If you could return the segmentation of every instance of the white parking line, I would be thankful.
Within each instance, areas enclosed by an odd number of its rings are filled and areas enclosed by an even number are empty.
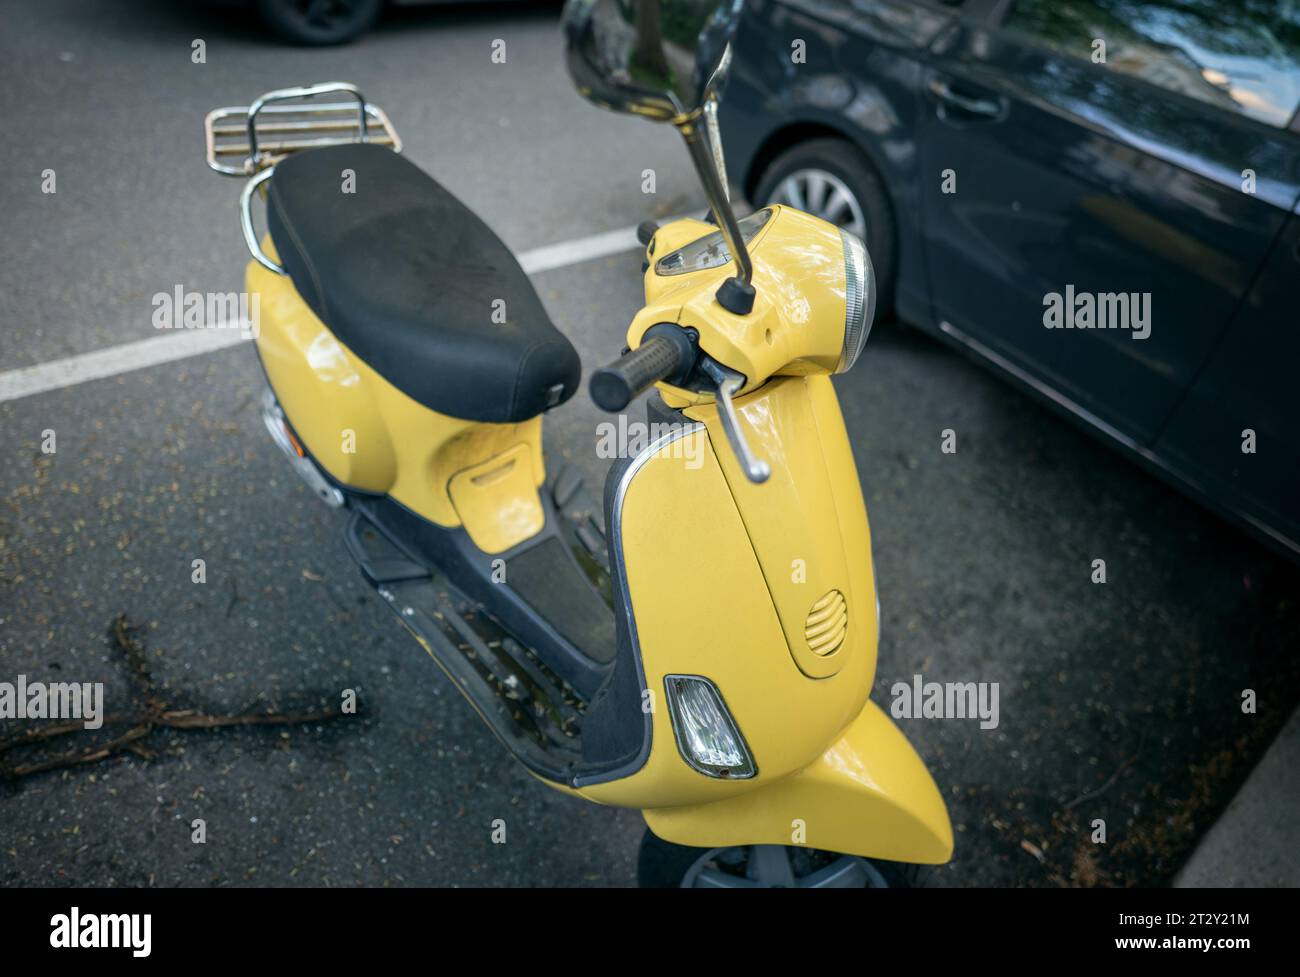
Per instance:
[[[249,332],[236,328],[228,328],[223,324],[222,328],[168,331],[147,339],[121,344],[66,358],[0,373],[0,403],[195,356],[236,345],[250,338]]]
[[[518,255],[519,264],[527,274],[535,274],[640,248],[635,226],[537,248]]]
[[[44,363],[0,373],[0,403],[208,353],[238,344],[251,338],[246,329],[224,326],[220,328],[168,331],[152,337]],[[533,249],[515,256],[526,273],[535,274],[629,251],[639,247],[634,226]]]

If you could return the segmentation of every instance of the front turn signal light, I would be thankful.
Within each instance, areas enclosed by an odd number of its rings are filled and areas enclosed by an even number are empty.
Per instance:
[[[691,675],[667,675],[665,683],[670,716],[679,752],[688,765],[704,775],[721,779],[745,779],[754,777],[757,772],[755,762],[735,721],[729,712],[717,687],[706,677]]]

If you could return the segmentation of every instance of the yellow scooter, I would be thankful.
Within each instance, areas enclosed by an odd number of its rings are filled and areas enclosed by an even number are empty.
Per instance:
[[[321,500],[347,510],[346,543],[365,577],[508,749],[545,784],[599,803],[642,809],[649,827],[639,860],[645,886],[890,886],[906,879],[900,863],[945,863],[954,843],[944,802],[915,750],[869,697],[875,670],[878,614],[869,530],[854,461],[830,378],[858,360],[872,321],[876,283],[861,240],[791,207],[769,206],[738,221],[729,203],[714,120],[741,0],[568,0],[563,25],[569,70],[581,94],[599,105],[673,124],[685,138],[715,218],[644,227],[646,304],[629,327],[624,355],[591,375],[590,394],[602,409],[618,412],[653,384],[647,410],[654,439],[612,466],[600,506],[591,505],[573,469],[545,474],[540,415],[571,397],[582,373],[575,349],[550,322],[527,276],[497,236],[450,193],[403,157],[391,121],[349,84],[333,83],[267,93],[249,106],[215,110],[206,121],[209,165],[248,180],[241,198],[249,293],[260,300],[255,344],[270,385],[262,410],[269,432]],[[258,238],[250,208],[263,195],[269,234]]]

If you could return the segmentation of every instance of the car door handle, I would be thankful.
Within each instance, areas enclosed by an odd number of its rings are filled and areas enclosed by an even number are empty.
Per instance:
[[[931,77],[928,83],[929,91],[944,105],[948,105],[968,115],[990,118],[999,118],[1003,115],[1005,103],[1003,99],[996,97],[982,97],[963,93],[955,89],[950,81],[940,77]]]

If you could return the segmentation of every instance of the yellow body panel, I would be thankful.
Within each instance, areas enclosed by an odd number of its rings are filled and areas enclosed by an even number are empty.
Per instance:
[[[627,778],[580,789],[591,800],[622,806],[700,803],[754,788],[756,782],[801,768],[821,753],[832,732],[803,717],[825,715],[830,688],[805,682],[788,654],[778,618],[767,599],[762,573],[703,428],[685,436],[699,442],[689,447],[690,456],[702,460],[698,470],[673,457],[670,444],[644,465],[632,481],[623,502],[621,535],[626,571],[647,689],[652,693],[652,745],[644,767]],[[674,673],[707,675],[720,689],[759,762],[756,780],[720,780],[704,777],[686,765],[679,755],[664,698],[664,677]]]
[[[807,824],[808,846],[905,861],[942,862],[951,854],[952,835],[943,801],[923,764],[902,735],[868,698],[874,676],[878,625],[869,531],[850,447],[828,376],[779,379],[736,401],[748,431],[773,461],[773,480],[757,487],[745,481],[724,441],[713,406],[693,407],[686,413],[702,425],[686,435],[695,445],[667,444],[642,466],[627,487],[621,515],[622,549],[645,681],[653,696],[651,749],[643,767],[623,779],[578,788],[582,796],[601,803],[643,808],[650,828],[667,840],[690,845],[791,844],[794,818]],[[716,683],[755,760],[758,772],[750,779],[713,779],[699,773],[682,760],[663,698],[665,675],[700,674]],[[848,634],[824,675],[812,676],[796,650],[813,597],[827,589],[841,590],[848,603]],[[809,564],[800,584],[788,567],[798,558]]]
[[[646,329],[663,321],[698,330],[701,349],[747,378],[746,390],[752,390],[771,377],[834,373],[839,366],[844,344],[846,275],[841,231],[827,222],[789,207],[772,206],[773,215],[750,243],[756,299],[752,312],[741,316],[722,309],[715,297],[719,285],[735,271],[731,264],[681,275],[663,276],[655,274],[655,259],[717,228],[694,220],[677,221],[660,229],[654,237],[655,253],[645,274],[646,305],[628,328],[628,345],[636,349]],[[701,402],[709,396],[673,390],[685,402]]]
[[[667,709],[655,708],[650,755],[643,769],[621,780],[583,789],[592,799],[628,806],[659,806],[703,802],[762,787],[813,762],[860,712],[869,692],[875,666],[876,614],[866,517],[855,477],[833,486],[827,475],[852,459],[827,378],[785,378],[739,400],[738,408],[767,420],[764,444],[800,466],[773,485],[751,486],[738,474],[712,408],[700,408],[702,427],[687,435],[699,444],[665,446],[635,474],[624,498],[620,524],[624,564],[647,688],[662,699],[666,674],[703,674],[719,687],[757,762],[758,774],[749,780],[718,780],[700,775],[680,758]],[[798,641],[803,642],[803,622],[813,602],[827,589],[838,589],[848,598],[848,634],[824,677],[810,677],[802,668],[782,616],[797,618]],[[806,583],[789,583],[792,558],[808,560]],[[786,506],[790,497],[816,508]]]
[[[805,844],[810,847],[896,861],[936,864],[948,861],[953,849],[953,835],[945,804],[929,772],[906,739],[880,708],[869,701],[859,717],[816,761],[804,769],[768,787],[709,804],[645,810],[646,823],[660,838],[683,845],[714,847],[744,844]]]
[[[337,338],[302,300],[290,280],[250,261],[246,274],[248,292],[259,294],[261,314],[256,344],[270,383],[296,433],[317,463],[339,482],[356,490],[388,495],[418,515],[444,527],[464,526],[474,542],[488,553],[502,552],[535,534],[541,527],[537,488],[544,480],[540,416],[517,424],[494,424],[460,419],[429,410],[390,384]],[[513,462],[506,479],[484,487],[471,481]],[[267,236],[262,248],[274,258],[274,247]],[[461,490],[453,501],[452,485],[459,475]]]
[[[868,685],[875,666],[875,606],[869,530],[848,439],[829,376],[775,379],[736,404],[752,448],[773,467],[770,480],[758,486],[747,479],[729,448],[718,455],[725,476],[763,570],[765,584],[780,617],[791,655],[803,673],[816,679],[835,675],[856,654],[856,669]],[[806,634],[814,607],[836,591],[844,595],[848,607],[847,638],[826,654],[815,652]],[[685,415],[705,423],[715,444],[726,444],[716,404],[689,407]]]
[[[521,443],[479,464],[459,472],[450,479],[449,493],[456,511],[475,545],[485,553],[499,553],[540,532],[544,526],[545,514],[537,494],[530,446]]]

